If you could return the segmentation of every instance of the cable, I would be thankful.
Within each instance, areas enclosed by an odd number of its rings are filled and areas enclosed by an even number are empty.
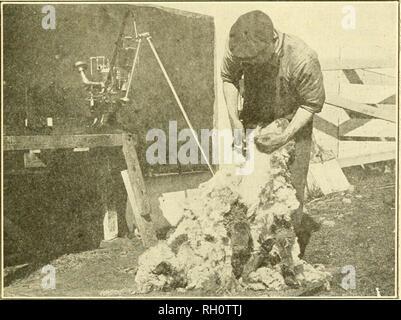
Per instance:
[[[152,50],[159,65],[168,84],[175,98],[177,103],[180,108],[185,120],[190,128],[193,135],[202,155],[204,158],[213,176],[214,172],[210,164],[200,143],[197,137],[196,133],[191,124],[187,114],[178,96],[162,63],[153,44],[149,35],[147,35],[146,38]]]

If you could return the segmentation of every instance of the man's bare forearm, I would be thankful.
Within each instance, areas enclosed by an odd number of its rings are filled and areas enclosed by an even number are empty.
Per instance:
[[[239,93],[237,88],[231,83],[227,82],[223,82],[223,92],[228,112],[231,125],[232,129],[238,129],[243,130],[243,126],[239,119],[238,110],[238,101]]]
[[[312,121],[313,117],[313,113],[310,112],[303,108],[298,108],[293,118],[286,129],[284,130],[283,134],[285,138],[286,142],[287,141],[291,140],[298,131],[302,128],[310,121]]]

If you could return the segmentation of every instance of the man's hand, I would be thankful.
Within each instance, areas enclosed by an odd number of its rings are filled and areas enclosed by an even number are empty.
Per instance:
[[[260,135],[255,138],[255,143],[258,150],[265,153],[271,153],[279,148],[284,145],[293,138],[296,133],[310,121],[312,121],[314,114],[305,109],[300,107],[296,112],[293,118],[287,127],[282,134],[273,134]]]
[[[282,134],[270,134],[266,135],[262,135],[255,137],[255,143],[257,148],[260,152],[267,153],[271,153],[278,149],[284,145],[288,142],[288,139],[286,135]]]

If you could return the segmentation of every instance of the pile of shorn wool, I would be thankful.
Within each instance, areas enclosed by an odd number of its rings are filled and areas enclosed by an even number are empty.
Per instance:
[[[315,282],[328,283],[331,275],[321,266],[313,266],[298,258],[299,248],[292,224],[291,215],[299,206],[294,189],[289,180],[288,162],[294,149],[294,142],[290,142],[271,154],[264,154],[255,149],[253,160],[251,156],[247,161],[254,161],[254,171],[247,175],[238,175],[235,168],[222,169],[210,180],[202,184],[184,200],[177,200],[173,207],[182,214],[182,218],[174,229],[168,234],[167,239],[148,249],[139,257],[138,268],[135,280],[138,286],[138,291],[143,293],[158,290],[168,291],[179,288],[183,290],[202,289],[217,292],[232,293],[240,288],[245,289],[272,291],[282,290],[291,287],[305,287]],[[264,132],[280,133],[289,122],[280,118],[261,131]]]

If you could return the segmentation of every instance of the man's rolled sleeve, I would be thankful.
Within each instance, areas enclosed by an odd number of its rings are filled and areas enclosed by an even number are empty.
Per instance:
[[[311,57],[301,61],[296,69],[296,80],[295,87],[301,107],[308,111],[312,113],[317,113],[321,111],[325,100],[325,93],[323,81],[323,77],[319,61],[318,61],[317,57]]]
[[[240,61],[232,55],[230,51],[227,43],[221,67],[221,77],[223,81],[223,82],[227,82],[231,83],[239,89],[239,81],[242,77],[243,73],[242,67]]]

